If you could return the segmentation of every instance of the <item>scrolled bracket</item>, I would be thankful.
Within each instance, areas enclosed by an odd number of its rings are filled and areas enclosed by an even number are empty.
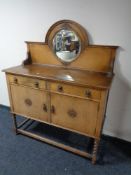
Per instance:
[[[32,64],[32,61],[30,52],[28,50],[27,55],[27,57],[23,62],[22,64],[24,65],[28,65]]]

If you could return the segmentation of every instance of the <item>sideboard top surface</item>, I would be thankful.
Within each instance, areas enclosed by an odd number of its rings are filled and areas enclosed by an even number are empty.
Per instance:
[[[55,81],[67,83],[71,83],[72,84],[86,86],[94,88],[106,89],[110,88],[111,83],[113,78],[113,75],[109,76],[108,74],[104,74],[96,72],[86,71],[86,70],[68,69],[63,67],[59,67],[44,65],[39,65],[34,64],[30,65],[22,65],[14,67],[7,69],[4,70],[4,72],[16,75],[20,75],[25,76],[42,79]]]

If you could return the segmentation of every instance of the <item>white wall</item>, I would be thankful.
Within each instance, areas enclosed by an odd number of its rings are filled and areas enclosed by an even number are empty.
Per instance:
[[[36,41],[44,41],[45,34],[50,26],[55,22],[62,19],[69,19],[74,20],[84,26],[87,30],[90,37],[91,44],[100,44],[119,45],[120,47],[117,54],[117,58],[115,66],[115,71],[116,75],[113,83],[109,99],[108,107],[107,112],[107,116],[104,127],[104,133],[122,138],[131,141],[131,70],[131,60],[130,56],[131,46],[131,0],[65,0],[23,0],[0,0],[0,65],[0,69],[2,69],[20,64],[26,56],[26,46],[24,43],[25,40]],[[0,103],[4,105],[9,105],[9,103],[6,85],[4,73],[0,73]]]

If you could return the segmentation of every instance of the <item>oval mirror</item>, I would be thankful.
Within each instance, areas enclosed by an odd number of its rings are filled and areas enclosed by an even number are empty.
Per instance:
[[[74,31],[72,31],[67,29],[63,29],[61,30],[55,34],[54,38],[53,39],[53,48],[54,52],[59,59],[63,62],[65,63],[69,63],[76,59],[79,55],[81,50],[81,42],[79,38]]]

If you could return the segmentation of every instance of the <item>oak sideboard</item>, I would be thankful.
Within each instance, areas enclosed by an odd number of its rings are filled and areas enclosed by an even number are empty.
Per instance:
[[[40,140],[80,155],[91,159],[93,164],[96,162],[96,158],[104,121],[109,92],[114,75],[113,70],[117,46],[99,45],[91,45],[86,30],[79,24],[70,20],[61,20],[51,26],[48,31],[45,38],[45,42],[33,42],[27,41],[27,57],[21,65],[3,70],[6,74],[11,110],[14,122],[15,130],[17,134],[20,133]],[[29,120],[37,121],[59,128],[83,135],[93,139],[94,142],[91,153],[77,149],[73,147],[30,132],[22,128]],[[17,120],[18,116],[22,116],[26,119],[18,125]]]

